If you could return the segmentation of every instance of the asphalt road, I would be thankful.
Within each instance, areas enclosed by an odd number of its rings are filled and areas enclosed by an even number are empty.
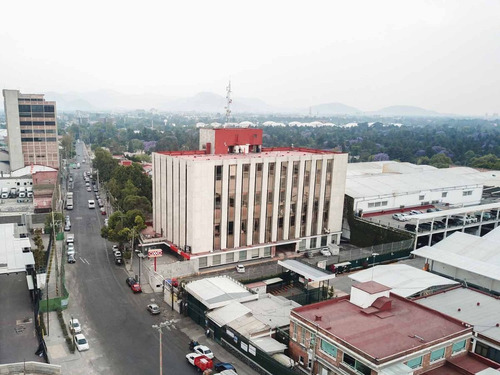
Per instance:
[[[67,286],[70,293],[69,314],[79,319],[90,345],[90,351],[80,353],[84,357],[88,357],[88,369],[75,369],[74,373],[91,374],[159,374],[159,333],[151,326],[166,320],[166,315],[151,316],[146,310],[146,305],[152,301],[160,302],[160,296],[155,294],[133,294],[125,282],[127,274],[123,266],[116,266],[113,262],[110,243],[99,236],[105,217],[100,214],[99,208],[89,210],[87,200],[96,198],[93,192],[87,192],[83,178],[83,171],[90,169],[88,155],[83,155],[83,143],[77,143],[76,147],[81,168],[71,170],[74,181],[74,210],[65,212],[70,215],[72,225],[71,232],[75,234],[76,264],[66,264],[66,274]],[[163,374],[195,374],[195,369],[185,359],[188,338],[178,329],[163,329]],[[88,162],[82,163],[83,157]]]

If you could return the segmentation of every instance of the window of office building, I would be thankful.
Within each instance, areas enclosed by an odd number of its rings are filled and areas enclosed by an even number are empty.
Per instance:
[[[241,250],[243,251],[239,251],[239,261],[243,261],[247,260],[247,250]]]
[[[296,222],[296,215],[298,196],[298,184],[300,169],[299,171],[300,166],[300,162],[294,160],[293,164],[292,181],[290,207],[289,234],[287,238],[292,239],[296,238],[295,234]]]
[[[354,369],[358,372],[364,375],[371,375],[371,369],[367,366],[357,360],[356,360],[351,356],[346,353],[344,353],[343,358],[343,362],[345,363]]]
[[[423,360],[422,356],[409,360],[407,363],[407,366],[413,369],[414,369],[418,368],[422,366],[422,360]]]
[[[321,185],[322,171],[323,161],[317,159],[316,164],[315,178],[314,185],[313,209],[312,216],[311,235],[317,234],[321,234],[321,230],[318,231],[318,222],[320,215],[322,216],[324,214],[319,212],[319,207],[320,195]]]
[[[445,350],[445,348],[441,348],[431,352],[430,361],[431,362],[433,362],[441,359],[444,358]]]
[[[226,253],[226,263],[230,263],[234,262],[234,253],[232,252],[230,253]]]
[[[214,171],[215,178],[214,185],[214,232],[213,247],[216,251],[221,249],[221,236],[220,229],[222,213],[221,208],[222,184],[222,166],[215,166]]]
[[[251,243],[255,244],[259,243],[260,227],[260,216],[261,206],[262,188],[263,172],[262,163],[256,164],[255,183],[254,205],[253,209],[254,209],[253,215],[254,219],[253,233],[252,236],[253,238]]]
[[[265,233],[265,237],[264,242],[271,242],[272,226],[273,205],[274,199],[274,191],[275,173],[276,163],[271,162],[268,166],[268,176],[267,195],[266,210]]]
[[[337,347],[325,340],[321,339],[321,351],[322,351],[328,355],[336,359],[337,355]]]
[[[285,206],[287,186],[288,162],[281,162],[281,171],[280,180],[278,210],[278,225],[277,240],[280,241],[284,239],[284,233],[283,226],[285,211]]]
[[[466,340],[463,340],[459,342],[453,344],[452,351],[452,353],[456,353],[465,350],[466,344]]]
[[[219,253],[218,255],[214,255],[212,259],[213,266],[214,265],[220,265],[221,263],[221,256]]]
[[[202,257],[198,258],[199,260],[199,267],[202,268],[207,267],[207,257]]]
[[[228,198],[229,204],[228,203],[227,221],[228,219],[227,228],[227,239],[226,248],[234,248],[234,229],[235,211],[235,207],[234,203],[236,196],[236,181],[237,165],[230,165],[229,168]]]
[[[240,218],[241,222],[240,246],[245,246],[247,243],[247,225],[246,225],[248,217],[248,212],[249,194],[250,178],[249,174],[250,168],[250,164],[244,164],[242,167],[243,175],[242,173],[241,202]]]
[[[310,184],[311,168],[311,163],[313,163],[309,160],[305,162],[304,177],[303,189],[302,200],[302,209],[300,223],[301,226],[300,231],[300,236],[302,237],[306,236],[306,229],[307,217],[308,205],[309,195],[311,192]]]

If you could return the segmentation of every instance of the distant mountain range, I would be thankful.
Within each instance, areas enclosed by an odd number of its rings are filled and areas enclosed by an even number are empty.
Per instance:
[[[215,113],[225,113],[226,100],[224,96],[209,92],[202,92],[190,97],[180,98],[174,98],[158,94],[124,94],[110,90],[97,90],[97,91],[77,93],[75,92],[63,93],[49,92],[45,95],[48,100],[56,100],[58,111],[73,111],[77,110],[86,111],[126,110],[143,109],[148,110],[152,108],[163,111],[180,112]],[[234,97],[231,107],[233,113],[282,113],[309,114],[319,116],[348,115],[362,115],[410,117],[415,116],[438,116],[443,115],[437,112],[413,106],[389,106],[376,111],[366,112],[354,107],[337,102],[315,105],[308,108],[284,108],[274,107],[257,98],[242,98]]]

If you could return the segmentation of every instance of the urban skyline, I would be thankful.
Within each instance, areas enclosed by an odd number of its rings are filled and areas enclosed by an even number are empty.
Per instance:
[[[306,107],[323,103],[340,102],[369,112],[392,105],[411,105],[443,113],[471,115],[500,112],[498,105],[500,75],[496,66],[499,59],[498,39],[499,25],[495,17],[500,11],[500,3],[486,0],[479,2],[399,2],[395,1],[343,3],[320,2],[306,8],[299,2],[254,3],[250,6],[225,2],[214,5],[201,2],[187,5],[156,2],[140,8],[131,2],[122,2],[118,10],[113,4],[90,3],[86,8],[57,1],[49,13],[42,5],[31,1],[27,12],[24,4],[10,3],[5,6],[5,19],[0,28],[3,56],[0,66],[0,86],[27,92],[82,92],[106,89],[128,94],[154,93],[174,98],[187,97],[206,91],[222,94],[229,78],[234,82],[234,97],[258,98],[275,107]],[[57,36],[50,49],[43,43],[25,43],[40,29],[50,38]]]

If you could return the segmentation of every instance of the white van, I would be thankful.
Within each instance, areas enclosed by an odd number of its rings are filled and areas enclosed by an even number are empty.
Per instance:
[[[91,209],[95,209],[95,201],[93,200],[88,200],[88,208]]]

